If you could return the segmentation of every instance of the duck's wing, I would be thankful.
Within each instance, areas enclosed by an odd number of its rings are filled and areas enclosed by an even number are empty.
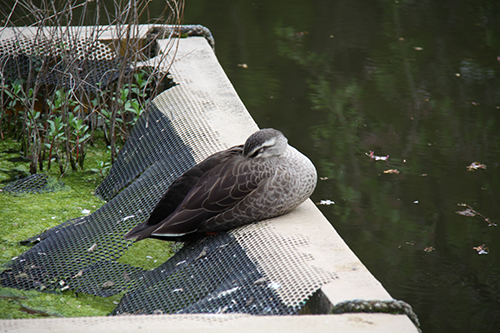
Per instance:
[[[165,220],[161,222],[157,228],[151,232],[151,236],[158,238],[179,237],[196,232],[201,224],[205,221],[230,209],[247,196],[258,187],[262,179],[262,175],[257,172],[252,166],[252,162],[241,156],[236,156],[223,163],[218,165],[204,174],[195,186],[191,189],[182,202],[173,213],[168,216]]]
[[[213,154],[203,161],[191,168],[174,181],[169,187],[165,194],[156,205],[148,219],[131,230],[124,236],[126,239],[139,240],[149,237],[154,230],[169,217],[183,201],[188,194],[203,176],[218,165],[224,164],[229,159],[242,155],[243,149],[243,145],[231,147],[227,150]]]

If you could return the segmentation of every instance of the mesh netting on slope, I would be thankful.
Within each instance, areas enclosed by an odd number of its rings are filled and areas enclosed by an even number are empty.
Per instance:
[[[278,297],[273,289],[272,282],[265,279],[255,264],[249,259],[244,250],[233,235],[226,233],[219,236],[207,238],[196,243],[187,245],[173,257],[158,268],[150,272],[125,295],[113,313],[117,314],[134,313],[240,313],[263,314],[292,314],[296,312],[298,307],[289,307],[278,301]]]
[[[123,239],[124,233],[147,218],[169,184],[183,172],[213,152],[223,148],[203,116],[203,103],[192,102],[193,97],[185,86],[180,85],[163,92],[149,110],[141,116],[108,176],[95,192],[108,203],[91,215],[68,221],[28,240],[37,244],[11,262],[10,267],[0,274],[2,286],[24,289],[51,290],[73,290],[104,297],[128,290],[113,313],[211,313],[232,312],[258,314],[296,314],[305,302],[321,285],[334,279],[335,275],[310,265],[313,258],[302,253],[300,249],[308,245],[309,239],[285,237],[275,232],[271,223],[265,221],[243,227],[227,233],[221,233],[192,244],[188,244],[164,264],[151,271],[121,263],[116,261],[133,242]]]
[[[53,192],[64,188],[64,183],[59,181],[50,180],[46,174],[34,174],[15,181],[5,186],[2,190],[3,192],[12,194],[29,193],[34,193]]]

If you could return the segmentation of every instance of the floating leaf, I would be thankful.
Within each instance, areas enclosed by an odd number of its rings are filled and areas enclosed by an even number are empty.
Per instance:
[[[435,248],[431,246],[430,247],[428,246],[424,248],[424,251],[427,252],[431,252],[435,250]]]
[[[384,173],[389,174],[398,174],[401,172],[396,169],[388,169],[390,170],[385,170]]]

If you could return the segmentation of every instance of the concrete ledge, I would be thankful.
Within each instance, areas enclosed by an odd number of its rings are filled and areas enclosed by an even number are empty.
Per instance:
[[[161,332],[167,330],[171,332],[237,332],[241,333],[258,331],[273,332],[369,332],[377,333],[396,332],[404,333],[415,332],[414,327],[408,326],[404,316],[377,314],[345,314],[337,315],[278,316],[216,315],[160,315],[107,317],[73,318],[60,319],[54,318],[31,320],[4,320],[0,322],[0,328],[2,332],[37,333],[50,332],[55,333],[59,332],[86,333],[90,331],[95,332]]]

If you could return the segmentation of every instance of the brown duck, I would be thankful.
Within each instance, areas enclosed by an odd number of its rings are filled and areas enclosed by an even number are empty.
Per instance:
[[[154,238],[175,241],[191,241],[209,234],[229,230],[236,227],[284,214],[297,207],[309,197],[315,188],[317,180],[316,169],[309,159],[288,144],[288,140],[280,131],[271,128],[260,130],[251,135],[244,144],[214,154],[187,171],[172,183],[147,220],[129,231],[124,238],[131,240],[141,240],[145,238]]]

